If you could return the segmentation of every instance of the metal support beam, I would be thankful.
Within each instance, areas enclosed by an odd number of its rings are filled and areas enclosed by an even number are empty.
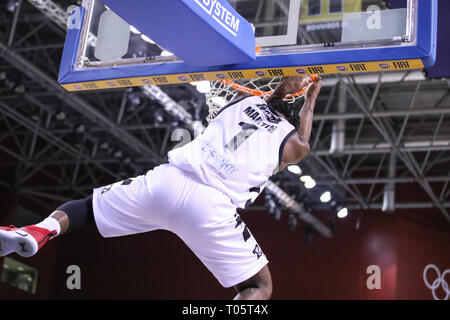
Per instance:
[[[54,80],[41,70],[19,55],[13,52],[6,46],[0,42],[0,57],[4,58],[9,63],[21,71],[31,79],[39,81],[44,86],[62,100],[69,106],[93,122],[103,125],[108,128],[108,130],[117,140],[121,141],[127,146],[139,153],[144,154],[157,160],[161,159],[156,152],[143,143],[138,139],[120,128],[112,121],[99,112],[92,106],[79,97],[66,91]]]
[[[392,183],[396,184],[405,183],[416,183],[416,179],[412,177],[406,177],[384,178],[374,178],[353,178],[343,179],[342,182],[348,185],[357,185],[368,184],[366,185],[375,184],[387,184]],[[450,181],[450,176],[432,176],[423,178],[430,183],[441,182],[445,182]],[[327,179],[317,179],[316,177],[316,182],[320,184],[327,185],[331,185],[339,183],[335,180]]]
[[[10,47],[11,47],[15,36],[18,20],[20,13],[22,4],[22,0],[18,0],[16,8],[14,12],[13,20],[12,23],[9,35],[7,46]]]
[[[44,130],[36,124],[19,113],[9,106],[2,102],[0,102],[0,111],[7,116],[10,117],[22,125],[26,127],[34,132],[49,143],[54,145],[61,149],[69,155],[77,159],[80,155],[78,149],[67,143],[63,141],[58,137],[51,134]],[[122,178],[116,173],[109,169],[98,163],[92,160],[89,156],[85,155],[81,155],[82,159],[87,162],[89,162],[98,167],[105,172],[118,179]]]
[[[396,203],[396,210],[403,209],[431,209],[436,207],[432,202],[409,202],[407,203]],[[370,209],[371,210],[381,210],[382,206],[382,203],[372,203],[367,206],[364,210]],[[267,208],[264,206],[258,206],[254,205],[244,210],[249,211],[267,211]],[[363,210],[363,208],[357,204],[350,204],[346,206],[350,210]],[[450,202],[446,202],[442,205],[447,208],[450,208]],[[328,207],[324,206],[321,210],[332,210]]]
[[[324,168],[328,171],[328,172],[336,181],[339,185],[343,186],[346,191],[350,194],[359,202],[362,207],[365,207],[366,205],[365,201],[351,188],[346,184],[344,182],[337,172],[336,172],[326,164],[326,162],[318,156],[314,154],[312,154],[313,158]]]
[[[392,212],[395,211],[395,184],[394,182],[390,182],[385,185],[385,186],[382,211],[388,212]],[[389,179],[394,179],[396,176],[396,167],[397,157],[395,153],[391,153],[389,161],[388,174]]]
[[[305,211],[302,205],[297,202],[293,199],[278,186],[276,184],[269,180],[266,185],[266,189],[276,196],[286,208],[287,208],[298,215],[298,218],[311,225],[318,232],[324,236],[328,238],[332,238],[332,233],[330,229],[324,225],[315,217],[309,213]]]
[[[397,203],[396,205],[396,209],[421,209],[434,208],[436,207],[434,203],[430,202],[409,202],[407,203]],[[384,204],[380,203],[372,203],[365,209],[370,209],[381,210]],[[362,209],[359,205],[355,205],[351,204],[352,205],[348,205],[348,209]],[[444,202],[446,203],[442,203],[442,206],[446,208],[450,208],[450,202]]]
[[[378,154],[390,153],[393,151],[392,144],[381,143],[379,144],[366,144],[351,146],[346,146],[341,154],[349,155],[353,155]],[[405,142],[403,146],[398,147],[399,152],[414,152],[441,151],[450,151],[450,144],[444,140],[440,144],[437,140],[432,146],[430,142],[424,143],[418,142],[417,144],[413,143],[409,144]],[[321,156],[327,156],[331,155],[329,150],[318,150],[310,152],[310,155]]]
[[[25,47],[12,49],[15,51],[13,52],[23,52],[32,51],[34,52],[40,50],[59,49],[64,47],[64,44],[62,43],[55,43],[57,44],[52,44],[40,45]]]
[[[403,117],[408,116],[410,117],[415,116],[419,117],[424,116],[440,116],[443,114],[450,114],[450,107],[443,107],[439,108],[427,108],[408,110],[397,110],[375,111],[367,113],[374,118],[384,118]],[[363,113],[332,113],[328,114],[314,114],[314,121],[319,121],[328,120],[332,121],[337,120],[352,120],[365,119],[366,115]]]
[[[67,27],[67,19],[70,15],[66,12],[58,5],[51,0],[28,0],[28,2],[38,9],[46,16],[50,19],[60,27],[64,29]]]
[[[330,154],[337,157],[342,156],[344,151],[345,143],[345,132],[346,126],[345,119],[337,119],[334,124],[332,128],[330,150]],[[339,114],[345,114],[346,110],[347,100],[347,90],[346,85],[343,81],[339,81],[339,86],[338,103],[337,105]]]
[[[427,182],[424,179],[420,171],[420,168],[414,163],[414,159],[410,153],[402,153],[396,145],[386,127],[381,123],[377,121],[374,117],[370,115],[371,107],[374,105],[375,99],[378,93],[379,85],[378,85],[372,97],[369,109],[366,107],[363,101],[361,101],[360,97],[357,91],[354,87],[350,86],[349,89],[349,93],[365,115],[376,128],[386,141],[391,144],[393,150],[404,163],[405,165],[415,177],[424,190],[430,197],[435,205],[444,215],[449,222],[450,220],[450,216],[447,210],[442,205]],[[392,127],[388,129],[392,131]]]

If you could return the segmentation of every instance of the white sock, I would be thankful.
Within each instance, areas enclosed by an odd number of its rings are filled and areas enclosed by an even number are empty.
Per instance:
[[[58,236],[60,234],[61,228],[61,227],[58,221],[55,219],[51,217],[49,217],[37,224],[35,225],[38,227],[47,229],[51,231],[54,230],[56,230]]]

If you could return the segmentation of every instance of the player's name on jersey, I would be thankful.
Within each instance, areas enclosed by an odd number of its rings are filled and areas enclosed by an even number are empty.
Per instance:
[[[378,61],[322,65],[275,68],[268,68],[245,70],[213,71],[197,73],[161,75],[156,75],[140,77],[130,77],[117,79],[101,80],[96,80],[84,82],[65,84],[61,84],[67,91],[81,91],[143,86],[150,85],[160,85],[186,83],[202,81],[233,80],[272,77],[276,77],[317,74],[321,75],[328,74],[334,74],[359,73],[381,71],[391,71],[421,69],[424,67],[422,60],[418,59],[410,60]]]
[[[249,106],[242,111],[246,114],[250,119],[252,119],[257,126],[267,130],[270,132],[274,131],[277,127],[276,124],[280,122],[281,118],[273,114],[268,108],[266,104],[262,104],[258,105],[255,105],[256,107]],[[261,114],[256,108],[262,111],[264,118]]]

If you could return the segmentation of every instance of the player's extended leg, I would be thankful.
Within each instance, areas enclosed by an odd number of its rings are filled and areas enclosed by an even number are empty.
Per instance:
[[[43,221],[35,225],[18,228],[13,226],[7,227],[0,227],[0,257],[15,252],[22,256],[27,257],[33,256],[43,245],[56,236],[81,228],[89,224],[95,224],[101,236],[107,238],[128,235],[156,230],[164,227],[167,216],[167,207],[173,206],[178,197],[170,195],[181,188],[177,182],[167,188],[162,188],[159,194],[150,187],[167,184],[165,171],[166,165],[162,165],[145,174],[94,189],[92,195],[84,199],[70,201],[62,205]]]
[[[267,265],[266,265],[255,275],[249,279],[233,287],[239,292],[233,300],[266,300],[270,299],[272,292],[272,281],[270,272]]]
[[[47,218],[38,224],[17,228],[13,226],[7,227],[0,227],[0,257],[7,255],[14,252],[24,257],[29,257],[35,255],[39,249],[43,247],[49,240],[65,233],[69,231],[75,230],[94,222],[92,206],[92,195],[84,199],[71,201],[60,206]]]

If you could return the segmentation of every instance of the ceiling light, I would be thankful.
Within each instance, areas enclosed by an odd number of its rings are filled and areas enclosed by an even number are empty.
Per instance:
[[[84,133],[86,128],[85,127],[82,123],[81,125],[80,125],[76,128],[76,132],[79,133]]]
[[[344,207],[345,208],[340,209],[337,213],[337,216],[340,218],[345,218],[348,214],[348,209]]]
[[[308,180],[312,180],[312,177],[308,175],[304,175],[300,177],[300,181],[305,182],[310,181]]]
[[[305,188],[310,189],[314,188],[316,186],[316,182],[315,181],[311,176],[307,175],[304,175],[300,177],[300,181],[304,182],[304,184]]]
[[[326,203],[330,201],[331,199],[331,193],[328,191],[325,192],[321,194],[323,195],[320,196],[320,200],[322,203]]]
[[[157,109],[154,113],[154,119],[155,119],[157,123],[161,123],[164,122],[163,110],[161,109]]]
[[[104,141],[106,142],[102,142],[99,146],[101,150],[104,150],[108,149],[109,145],[108,142]]]
[[[197,91],[199,91],[201,93],[205,94],[211,91],[211,85],[209,81],[200,81],[202,82],[198,82],[198,84],[196,86]]]
[[[61,121],[65,120],[66,116],[67,115],[63,112],[60,112],[55,116],[56,120]]]
[[[18,94],[21,94],[25,93],[26,89],[26,87],[22,84],[18,85],[14,90],[14,92]]]
[[[311,179],[307,181],[304,184],[305,188],[309,189],[313,189],[316,185],[316,183],[314,179]]]
[[[297,165],[290,165],[287,167],[288,171],[289,171],[295,174],[300,175],[302,172],[301,168]]]

